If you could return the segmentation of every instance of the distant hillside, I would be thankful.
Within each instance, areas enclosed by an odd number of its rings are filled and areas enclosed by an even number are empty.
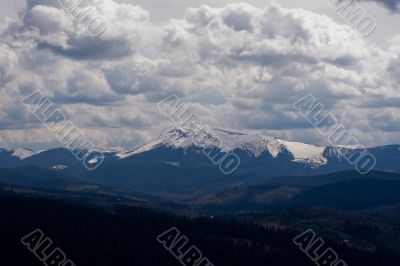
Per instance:
[[[154,205],[160,203],[161,199],[144,193],[107,186],[103,186],[95,183],[91,183],[78,179],[69,176],[60,171],[37,166],[29,166],[25,167],[8,169],[0,169],[0,192],[14,191],[23,196],[30,196],[54,198],[83,199],[90,201],[101,201],[108,197],[115,201],[124,202],[128,204],[132,204],[132,202],[147,202]]]
[[[289,203],[289,205],[325,206],[345,210],[355,210],[371,208],[386,205],[400,203],[400,180],[389,180],[367,179],[358,179],[354,180],[343,181],[317,187],[306,190],[294,197]]]
[[[307,177],[279,177],[266,179],[265,184],[261,185],[248,186],[242,185],[221,192],[211,193],[202,197],[195,197],[187,202],[196,206],[201,210],[226,213],[257,211],[286,208],[291,206],[306,205],[317,205],[331,207],[341,209],[360,209],[378,207],[385,205],[396,203],[400,203],[400,174],[373,171],[366,175],[362,175],[355,171],[346,171],[337,173]]]
[[[125,208],[117,209],[112,213],[80,207],[55,201],[32,199],[6,198],[0,197],[0,212],[5,219],[0,219],[0,226],[2,234],[0,245],[2,252],[2,265],[41,265],[37,258],[20,243],[20,238],[38,228],[42,230],[46,236],[50,237],[55,245],[61,248],[76,265],[95,266],[132,266],[169,266],[180,265],[177,260],[157,242],[156,237],[163,232],[172,227],[178,228],[189,240],[190,244],[196,245],[201,251],[203,255],[210,259],[213,265],[224,266],[263,266],[267,265],[286,266],[309,266],[313,265],[312,261],[292,243],[292,238],[300,232],[270,229],[249,223],[241,223],[229,218],[218,218],[200,217],[191,219],[134,208]],[[383,260],[387,266],[397,266],[400,256],[395,253],[384,251],[369,252],[349,248],[330,240],[326,238],[326,243],[336,251],[351,266],[378,266]]]
[[[88,183],[86,182],[69,176],[62,172],[47,168],[33,165],[17,168],[4,168],[0,169],[0,182],[7,184],[27,186],[40,188],[57,189],[65,189],[71,185],[84,185]]]

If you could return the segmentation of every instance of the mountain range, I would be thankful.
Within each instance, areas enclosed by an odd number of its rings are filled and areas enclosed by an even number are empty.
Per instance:
[[[354,154],[361,154],[364,150],[350,147],[327,147],[283,140],[269,136],[247,134],[218,129],[211,130],[212,132],[174,127],[168,130],[142,147],[130,150],[117,151],[113,150],[100,150],[104,155],[104,163],[94,171],[87,171],[82,164],[66,148],[58,148],[40,151],[35,151],[19,148],[14,150],[0,149],[0,168],[18,168],[32,165],[49,169],[64,176],[70,176],[88,182],[134,190],[149,192],[162,192],[167,195],[201,193],[221,190],[240,185],[252,185],[263,184],[272,178],[290,176],[311,176],[355,169],[344,159],[343,152],[349,151]],[[400,172],[400,144],[370,148],[365,151],[375,156],[377,164],[374,170],[390,172]],[[236,171],[229,175],[225,175],[205,154],[208,149],[216,153],[215,157],[233,153],[240,159],[240,164]]]

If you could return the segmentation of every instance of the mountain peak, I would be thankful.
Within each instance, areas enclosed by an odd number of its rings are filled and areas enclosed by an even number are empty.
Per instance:
[[[269,136],[243,133],[231,131],[223,129],[213,129],[196,125],[192,125],[188,128],[178,127],[172,127],[142,147],[134,150],[120,152],[116,156],[122,159],[144,152],[152,150],[161,147],[166,147],[174,149],[199,148],[199,149],[210,148],[214,148],[226,153],[238,150],[246,152],[251,156],[258,157],[265,153],[269,153],[274,159],[282,152],[287,151],[293,155],[294,161],[316,165],[321,165],[325,164],[327,160],[323,155],[325,148],[318,146],[296,142],[285,141]]]

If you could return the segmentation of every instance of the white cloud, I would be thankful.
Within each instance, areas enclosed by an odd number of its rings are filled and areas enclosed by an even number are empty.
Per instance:
[[[398,120],[394,98],[400,98],[398,85],[399,41],[393,37],[391,48],[386,51],[369,44],[349,26],[340,25],[327,17],[300,9],[287,9],[275,3],[263,9],[244,4],[231,4],[221,8],[202,7],[188,9],[186,18],[178,20],[174,19],[161,24],[151,23],[148,11],[131,4],[120,4],[110,0],[89,0],[108,27],[99,37],[92,37],[77,20],[71,19],[55,1],[41,0],[29,0],[25,17],[7,26],[1,36],[0,57],[0,83],[8,88],[0,90],[0,98],[7,103],[0,106],[1,128],[0,134],[5,145],[18,145],[24,142],[33,142],[29,128],[38,131],[41,124],[34,122],[19,103],[19,99],[31,91],[39,89],[68,113],[68,117],[75,122],[102,146],[136,146],[169,124],[156,110],[156,102],[174,93],[186,100],[203,121],[214,126],[271,132],[280,136],[300,140],[323,142],[306,122],[290,108],[291,104],[308,93],[313,93],[328,109],[343,119],[343,123],[355,132],[362,142],[381,144],[393,142],[400,136],[400,128],[389,125]],[[389,132],[380,138],[375,138],[381,130]],[[17,128],[15,138],[9,138],[13,128]],[[381,114],[373,115],[377,108],[383,109]],[[44,139],[45,146],[54,142]]]
[[[15,70],[16,65],[18,59],[16,54],[14,52],[9,46],[2,44],[0,44],[0,82],[2,83],[6,83],[15,77],[13,77]]]

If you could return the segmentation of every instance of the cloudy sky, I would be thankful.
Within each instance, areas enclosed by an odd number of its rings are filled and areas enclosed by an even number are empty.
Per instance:
[[[61,146],[55,138],[21,103],[21,99],[34,91],[39,91],[63,110],[69,119],[87,135],[97,146],[111,148],[139,146],[169,127],[171,123],[157,110],[157,103],[172,94],[178,95],[205,123],[215,127],[265,134],[287,139],[325,145],[328,141],[290,106],[300,98],[311,93],[350,130],[362,144],[369,146],[400,143],[400,31],[400,1],[394,0],[379,1],[365,0],[356,3],[376,20],[376,29],[369,37],[364,37],[356,30],[326,1],[315,0],[295,1],[284,0],[270,1],[249,0],[240,2],[219,0],[85,0],[83,4],[94,7],[107,29],[98,36],[91,36],[81,20],[72,15],[55,0],[0,0],[0,146],[11,148],[24,147],[35,149]],[[59,0],[64,3],[78,0]]]

